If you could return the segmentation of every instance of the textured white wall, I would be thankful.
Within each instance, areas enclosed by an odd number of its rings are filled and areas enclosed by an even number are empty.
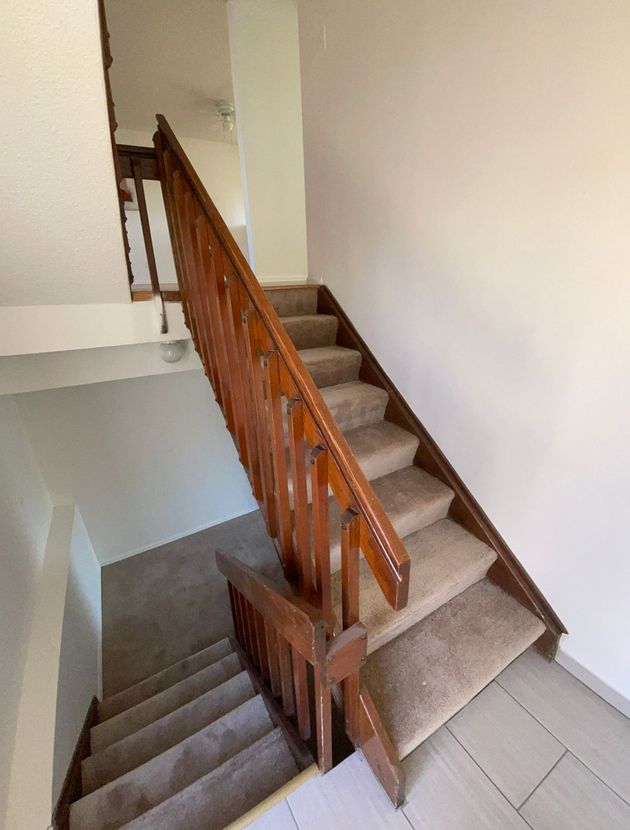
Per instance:
[[[304,173],[296,0],[228,0],[228,22],[233,83],[247,218],[250,262],[260,281],[305,279],[307,275]]]
[[[609,0],[506,3],[499,0],[400,0],[394,14],[388,0],[305,0],[299,4],[310,275],[329,284],[372,349],[568,627],[564,651],[615,690],[630,698],[630,662],[628,656],[630,561],[628,546],[630,378],[630,189],[630,110],[628,106],[630,4]]]
[[[23,430],[18,410],[12,397],[0,397],[0,664],[2,668],[0,674],[0,827],[4,826],[10,772],[26,651],[29,637],[37,573],[43,559],[52,511],[52,506],[31,447]]]
[[[3,196],[0,209],[2,273],[0,277],[0,305],[130,302],[119,217],[106,106],[99,29],[97,3],[78,0],[43,3],[32,0],[5,0],[0,7],[1,56],[0,87],[2,114],[0,121],[0,164]]]
[[[200,370],[32,393],[15,396],[50,492],[77,502],[99,561],[103,563],[146,549],[256,508],[254,498],[207,380]]]

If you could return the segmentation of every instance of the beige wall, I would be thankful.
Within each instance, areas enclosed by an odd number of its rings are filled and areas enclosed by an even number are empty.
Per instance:
[[[228,0],[227,6],[231,61],[243,184],[245,192],[250,264],[261,281],[273,282],[305,280],[307,270],[303,151],[296,0]]]
[[[300,14],[309,263],[310,276],[328,283],[378,358],[568,626],[564,652],[615,690],[630,697],[630,664],[627,658],[630,569],[626,518],[630,501],[630,328],[627,317],[630,306],[630,110],[628,103],[630,4],[613,0],[570,0],[511,2],[500,0],[343,0],[302,0]]]

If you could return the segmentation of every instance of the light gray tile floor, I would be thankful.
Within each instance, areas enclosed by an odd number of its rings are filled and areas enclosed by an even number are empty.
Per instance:
[[[630,830],[630,721],[558,665],[549,664],[531,649],[519,658],[467,706],[404,761],[408,779],[406,804],[395,812],[360,754],[351,756],[326,776],[313,778],[249,827],[253,830],[379,830],[569,830]]]

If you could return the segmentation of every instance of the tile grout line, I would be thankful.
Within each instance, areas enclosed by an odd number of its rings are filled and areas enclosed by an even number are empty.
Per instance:
[[[301,830],[300,826],[295,815],[292,810],[291,805],[288,798],[284,798],[287,805],[292,819],[295,825],[296,829],[297,830]]]
[[[524,800],[517,809],[520,815],[520,811],[531,798],[553,771],[559,764],[567,754],[568,754],[569,750],[565,748],[565,750],[562,754],[549,770],[543,777],[541,780]]]
[[[507,797],[498,786],[490,777],[473,756],[450,729],[447,722],[444,726],[456,742],[488,781],[494,789],[515,813],[517,813],[529,828],[531,826],[524,817],[520,816],[517,809],[512,804]]]
[[[511,698],[526,712],[559,743],[577,760],[596,778],[615,795],[623,801],[626,805],[630,806],[630,803],[597,773],[596,773],[582,757],[564,744],[557,735],[556,735],[547,727],[520,701],[508,690],[504,687],[495,678],[495,681],[506,693]]]

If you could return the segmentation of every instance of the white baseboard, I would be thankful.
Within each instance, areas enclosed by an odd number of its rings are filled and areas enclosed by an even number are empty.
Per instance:
[[[304,275],[296,276],[271,276],[262,276],[257,278],[261,285],[300,285],[308,282],[308,276]]]
[[[565,669],[607,702],[627,717],[630,717],[630,701],[621,693],[606,683],[587,669],[574,658],[567,654],[560,647],[555,660]]]
[[[161,546],[178,540],[223,523],[241,517],[257,510],[257,506],[255,509],[242,511],[224,516],[210,522],[174,535],[154,541],[147,545],[107,559],[99,562],[101,568],[114,563],[118,562]]]

